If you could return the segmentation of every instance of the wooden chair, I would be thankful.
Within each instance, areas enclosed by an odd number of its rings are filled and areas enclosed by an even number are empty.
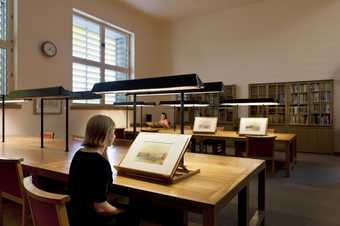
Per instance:
[[[237,156],[262,159],[264,160],[271,161],[271,174],[274,175],[275,171],[274,147],[275,136],[266,136],[262,137],[258,136],[250,136],[248,137],[247,138],[246,145],[247,147],[245,152],[241,153],[237,150],[236,151],[236,156]]]
[[[26,226],[29,213],[28,208],[27,199],[25,198],[25,194],[22,183],[23,179],[23,172],[21,163],[24,159],[0,159],[0,226],[4,225],[3,224],[3,199],[6,199],[22,205],[21,225]]]
[[[49,139],[55,139],[55,133],[52,131],[47,131],[43,133],[44,138]]]
[[[23,185],[26,192],[30,207],[34,226],[69,226],[68,216],[67,215],[66,204],[71,198],[67,195],[57,194],[44,191],[36,187],[32,182],[32,177],[26,177],[23,181]]]

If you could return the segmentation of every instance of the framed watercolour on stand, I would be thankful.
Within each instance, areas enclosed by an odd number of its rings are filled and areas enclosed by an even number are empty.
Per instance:
[[[148,133],[140,132],[130,147],[126,155],[116,168],[119,174],[129,176],[157,181],[163,183],[173,183],[199,172],[199,170],[188,170],[184,165],[182,161],[185,152],[192,135],[172,134]]]
[[[215,133],[217,128],[217,121],[218,121],[217,117],[195,117],[194,125],[193,130],[194,133]]]
[[[252,135],[265,136],[267,133],[268,122],[268,118],[242,118],[240,119],[239,134],[242,135]]]

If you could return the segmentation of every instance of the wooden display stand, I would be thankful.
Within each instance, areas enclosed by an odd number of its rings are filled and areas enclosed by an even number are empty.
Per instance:
[[[118,173],[118,175],[123,176],[139,179],[150,181],[163,184],[173,184],[178,182],[193,175],[200,173],[200,169],[188,169],[184,164],[183,155],[182,158],[176,165],[172,173],[169,177],[165,175],[152,173],[123,167],[117,166],[115,166],[116,169]]]

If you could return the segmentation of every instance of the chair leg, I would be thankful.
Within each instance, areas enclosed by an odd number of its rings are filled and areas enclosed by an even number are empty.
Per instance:
[[[3,226],[3,199],[0,191],[0,226]]]

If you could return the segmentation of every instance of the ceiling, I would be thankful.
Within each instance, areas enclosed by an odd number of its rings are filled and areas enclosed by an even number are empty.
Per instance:
[[[241,6],[241,5],[250,3],[260,0],[121,0],[121,1],[138,10],[144,13],[154,17],[161,18],[167,20],[172,21],[189,17],[207,14],[218,11]]]

